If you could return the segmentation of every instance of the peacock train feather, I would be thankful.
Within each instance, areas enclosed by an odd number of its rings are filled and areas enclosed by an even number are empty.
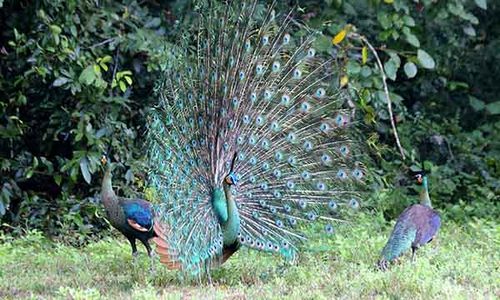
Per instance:
[[[165,72],[165,80],[158,86],[160,102],[153,110],[148,126],[148,155],[151,168],[149,182],[158,193],[162,203],[155,208],[155,224],[157,251],[162,262],[171,268],[179,268],[194,275],[222,263],[241,246],[280,254],[293,260],[299,252],[298,244],[307,238],[302,231],[302,224],[322,222],[327,233],[334,233],[333,221],[339,219],[341,211],[359,208],[359,197],[356,190],[364,174],[362,164],[356,161],[359,152],[350,136],[352,129],[352,109],[347,106],[338,85],[338,68],[333,57],[321,54],[314,49],[315,34],[291,18],[291,13],[278,17],[272,6],[267,8],[256,1],[245,1],[222,5],[210,1],[199,6],[193,26],[183,37],[176,59],[182,63],[173,63]]]

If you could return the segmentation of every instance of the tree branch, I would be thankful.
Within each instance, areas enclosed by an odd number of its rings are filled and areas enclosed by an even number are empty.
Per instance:
[[[377,65],[381,72],[384,89],[384,93],[386,97],[387,105],[388,112],[390,117],[391,125],[398,149],[403,160],[405,159],[404,149],[401,144],[394,119],[392,108],[392,101],[391,101],[388,87],[387,82],[387,78],[383,68],[382,62],[381,61],[376,50],[368,40],[367,38],[363,36],[356,33],[350,33],[349,35],[360,40],[368,46],[370,50],[374,55],[376,59]]]

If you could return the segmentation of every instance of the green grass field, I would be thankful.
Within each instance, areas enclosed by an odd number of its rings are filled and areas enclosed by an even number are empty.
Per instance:
[[[291,265],[276,256],[244,249],[240,251],[221,268],[212,272],[212,286],[205,281],[189,283],[182,282],[176,272],[165,270],[160,264],[155,264],[154,270],[150,271],[150,262],[142,248],[137,261],[133,263],[128,242],[122,237],[106,239],[79,249],[49,242],[41,234],[34,232],[20,239],[0,237],[0,299],[38,298],[84,299],[150,299],[154,298],[171,299],[276,299],[280,298],[299,299],[329,299],[333,298],[354,299],[500,299],[500,228],[498,224],[479,220],[463,225],[445,222],[436,240],[419,251],[417,261],[412,263],[408,255],[386,272],[380,272],[375,268],[375,264],[393,224],[382,225],[381,218],[361,216],[356,224],[341,225],[333,236],[314,236],[314,243],[306,245],[297,265]]]

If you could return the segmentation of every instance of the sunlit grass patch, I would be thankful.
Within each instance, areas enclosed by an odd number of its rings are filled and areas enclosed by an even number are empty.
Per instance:
[[[137,299],[223,298],[274,299],[286,297],[294,299],[367,298],[423,298],[471,299],[500,297],[500,230],[498,224],[479,220],[466,225],[445,222],[437,239],[417,252],[417,262],[411,263],[408,254],[386,272],[378,271],[375,263],[391,229],[390,226],[381,225],[380,219],[372,216],[362,216],[354,222],[336,226],[334,235],[323,235],[320,228],[309,228],[314,238],[306,244],[296,264],[292,264],[274,255],[246,249],[242,249],[221,268],[211,273],[212,286],[206,281],[183,282],[177,272],[167,270],[157,263],[152,265],[143,248],[137,260],[133,261],[128,243],[122,238],[108,238],[81,248],[75,248],[50,242],[39,233],[33,232],[22,238],[14,240],[4,236],[0,248],[0,298],[14,299],[35,297],[69,299],[91,299],[114,298]]]

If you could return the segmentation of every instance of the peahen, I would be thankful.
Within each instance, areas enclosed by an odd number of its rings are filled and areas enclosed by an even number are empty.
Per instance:
[[[405,209],[399,217],[391,234],[387,243],[383,249],[381,254],[381,258],[378,263],[380,269],[385,271],[388,267],[388,263],[395,260],[407,250],[412,249],[412,260],[415,260],[415,254],[417,249],[433,240],[437,233],[441,224],[441,220],[438,212],[432,209],[431,202],[428,190],[428,179],[424,170],[413,173],[417,183],[420,187],[420,204],[415,204]]]
[[[161,203],[155,207],[155,230],[158,236],[154,239],[161,262],[171,268],[176,268],[192,274],[199,274],[221,264],[243,245],[258,250],[278,253],[291,261],[297,257],[299,243],[306,240],[303,224],[320,222],[327,233],[334,233],[333,221],[338,220],[341,212],[358,209],[359,203],[358,186],[364,175],[363,165],[357,161],[360,152],[351,138],[353,115],[338,84],[339,70],[334,57],[315,50],[315,35],[288,15],[279,17],[272,8],[267,8],[255,1],[234,2],[219,6],[214,0],[198,7],[193,27],[180,37],[181,45],[172,53],[173,61],[165,72],[165,78],[158,87],[160,101],[151,113],[148,124],[148,159],[151,167],[149,180]],[[291,36],[298,30],[297,39]]]
[[[146,248],[149,256],[151,257],[152,250],[148,240],[155,236],[153,228],[153,213],[151,205],[148,201],[141,199],[133,199],[118,197],[115,193],[112,187],[112,163],[109,162],[107,156],[103,154],[101,162],[105,169],[105,173],[102,181],[101,198],[107,214],[107,217],[112,226],[122,233],[130,242],[132,249],[132,254],[135,258],[137,254],[136,240],[138,239]]]

